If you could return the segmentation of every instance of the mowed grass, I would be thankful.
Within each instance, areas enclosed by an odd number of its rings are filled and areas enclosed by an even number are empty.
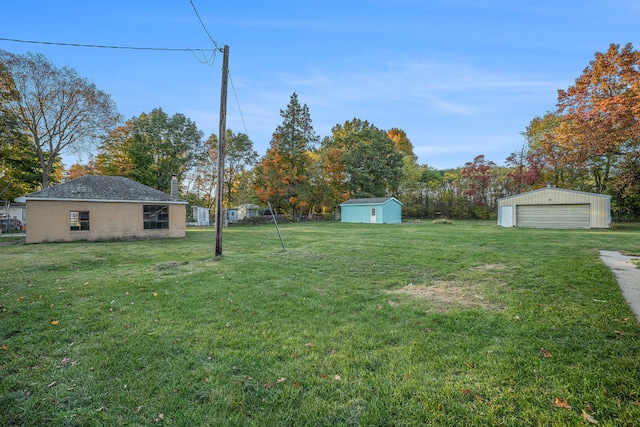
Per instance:
[[[239,227],[224,229],[222,258],[214,258],[214,235],[212,229],[189,229],[186,239],[0,246],[0,426],[174,425],[179,426],[475,425],[508,426],[589,425],[584,413],[603,426],[635,426],[640,421],[640,328],[617,287],[614,276],[599,260],[598,249],[640,254],[640,226],[624,225],[612,230],[535,230],[498,228],[493,222],[457,222],[453,225],[437,225],[426,222],[384,225],[323,222],[280,225],[287,252],[282,251],[274,226]]]

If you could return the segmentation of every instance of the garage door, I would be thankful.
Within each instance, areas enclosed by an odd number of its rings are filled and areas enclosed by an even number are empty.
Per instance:
[[[590,204],[569,204],[567,205],[521,205],[516,207],[516,226],[527,228],[556,228],[563,229],[590,228]]]

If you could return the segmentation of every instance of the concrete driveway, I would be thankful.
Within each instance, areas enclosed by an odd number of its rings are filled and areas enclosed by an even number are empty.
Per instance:
[[[626,256],[614,251],[606,251],[600,250],[600,257],[606,266],[610,268],[615,275],[618,284],[624,297],[640,323],[640,269],[631,261],[640,257],[635,256]]]

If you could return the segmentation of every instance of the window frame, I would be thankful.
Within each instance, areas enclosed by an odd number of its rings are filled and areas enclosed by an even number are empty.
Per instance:
[[[90,211],[69,211],[69,216],[70,232],[81,232],[90,231]]]
[[[153,204],[149,204],[147,205],[143,205],[143,229],[148,230],[169,229],[169,205]]]

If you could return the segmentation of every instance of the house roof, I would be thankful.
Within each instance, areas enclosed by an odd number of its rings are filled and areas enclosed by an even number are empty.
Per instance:
[[[534,190],[500,198],[497,200],[505,200],[513,198],[521,197],[527,195],[540,192],[562,192],[567,193],[580,194],[586,196],[607,198],[611,199],[611,196],[597,193],[586,192],[580,191],[547,186],[547,187],[542,188]]]
[[[24,201],[35,200],[50,200],[112,202],[161,202],[173,204],[186,204],[187,202],[158,190],[124,177],[112,176],[85,175],[67,182],[23,196]]]
[[[378,198],[368,198],[350,199],[342,203],[341,206],[346,205],[374,205],[372,204],[379,205],[384,204],[393,200],[401,205],[403,203],[393,197],[380,197]]]

